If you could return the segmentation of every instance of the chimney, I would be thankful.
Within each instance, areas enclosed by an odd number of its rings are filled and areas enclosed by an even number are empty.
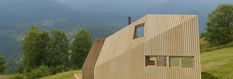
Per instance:
[[[129,15],[128,20],[128,25],[132,24],[131,23],[131,17]]]

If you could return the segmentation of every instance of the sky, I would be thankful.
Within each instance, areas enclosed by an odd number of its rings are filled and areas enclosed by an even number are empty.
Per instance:
[[[83,9],[89,9],[93,10],[96,9],[119,9],[121,7],[121,9],[125,9],[123,8],[122,7],[126,7],[131,8],[129,7],[142,8],[146,8],[153,5],[157,3],[159,3],[164,2],[169,0],[57,0],[61,3],[65,5],[67,5],[73,8],[82,10]],[[146,4],[147,6],[144,5]],[[135,7],[136,6],[138,7]]]

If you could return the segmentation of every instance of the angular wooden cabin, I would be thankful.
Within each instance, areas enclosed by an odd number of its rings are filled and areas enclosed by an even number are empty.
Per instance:
[[[156,14],[149,14],[131,24],[127,26],[121,30],[108,37],[103,40],[96,40],[93,45],[85,63],[83,67],[83,79],[201,79],[200,53],[199,47],[198,16],[196,15],[178,15]]]

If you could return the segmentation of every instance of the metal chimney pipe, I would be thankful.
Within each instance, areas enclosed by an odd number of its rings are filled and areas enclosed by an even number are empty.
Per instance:
[[[131,23],[131,17],[129,15],[128,20],[128,25],[132,24]]]

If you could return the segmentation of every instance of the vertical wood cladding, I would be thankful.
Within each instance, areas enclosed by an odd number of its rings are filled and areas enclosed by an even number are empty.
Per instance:
[[[99,56],[101,50],[104,43],[104,39],[98,39],[94,41],[90,51],[85,62],[83,66],[82,72],[83,74],[82,75],[82,79],[94,79],[94,67],[96,63],[97,59]]]
[[[124,28],[121,30],[106,38],[101,51],[98,59],[94,68],[94,79],[201,79],[200,57],[199,46],[198,20],[198,16],[194,15],[177,15],[155,14],[149,14]],[[174,56],[183,57],[193,57],[193,67],[169,67],[169,58]],[[134,39],[134,30],[138,24],[144,24],[144,37]],[[146,66],[145,63],[146,63],[145,58],[147,56],[153,56],[158,57],[152,59],[155,60],[155,66]],[[160,56],[165,57],[162,64],[167,64],[162,66],[157,66],[156,59]]]

